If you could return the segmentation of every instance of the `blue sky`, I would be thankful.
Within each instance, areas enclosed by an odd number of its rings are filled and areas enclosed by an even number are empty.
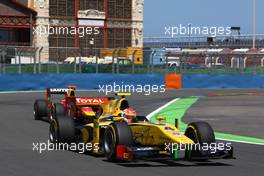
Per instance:
[[[234,26],[241,26],[241,33],[244,34],[252,33],[252,0],[145,0],[144,25],[144,32],[145,36],[164,36],[165,26],[178,26],[181,24],[187,26],[190,24],[201,27],[206,26],[221,26],[225,27]],[[264,0],[256,0],[257,6],[257,33],[264,33]]]

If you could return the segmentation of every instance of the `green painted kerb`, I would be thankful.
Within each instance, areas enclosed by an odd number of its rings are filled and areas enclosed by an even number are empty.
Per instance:
[[[173,124],[175,124],[175,119],[178,118],[179,126],[180,131],[184,132],[187,126],[182,120],[186,112],[192,105],[198,101],[199,97],[189,97],[185,98],[182,98],[166,107],[161,110],[152,116],[150,120],[152,122],[156,122],[156,117],[158,116],[162,116],[166,117],[166,123]],[[250,143],[263,144],[264,146],[264,139],[255,138],[251,137],[240,136],[238,135],[228,134],[216,132],[215,134],[217,139],[224,140],[234,141],[241,142]]]
[[[182,119],[185,113],[199,98],[197,97],[188,97],[186,98],[182,98],[168,106],[163,109],[152,116],[150,120],[152,122],[156,122],[156,117],[158,116],[162,116],[166,117],[166,123],[173,124],[175,124],[175,119],[178,118],[179,126],[180,130],[183,131],[184,131],[187,125],[182,122]]]

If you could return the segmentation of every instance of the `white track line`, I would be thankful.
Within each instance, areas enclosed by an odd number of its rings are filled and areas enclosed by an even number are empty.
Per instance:
[[[0,94],[15,94],[20,93],[18,94],[22,93],[20,94],[25,93],[37,93],[46,92],[44,90],[41,90],[37,91],[0,91]]]
[[[216,138],[217,140],[228,141],[238,143],[250,144],[255,145],[259,145],[264,146],[264,144],[255,142],[251,142],[236,140],[221,138]]]
[[[173,100],[164,105],[152,112],[146,116],[146,117],[149,121],[151,117],[163,109],[164,109],[169,106],[173,103],[181,99],[179,98],[177,98]]]
[[[20,93],[18,94],[29,93],[42,93],[47,91],[45,90],[38,90],[34,91],[0,91],[0,94],[17,94]],[[96,92],[99,90],[76,90],[79,92]]]

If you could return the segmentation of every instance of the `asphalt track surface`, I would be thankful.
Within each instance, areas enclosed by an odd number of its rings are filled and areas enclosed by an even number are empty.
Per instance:
[[[0,94],[0,114],[1,118],[0,127],[1,140],[0,149],[0,175],[7,176],[15,175],[22,176],[36,175],[51,176],[56,175],[73,176],[105,176],[103,175],[111,176],[124,175],[128,176],[141,175],[147,176],[180,175],[199,175],[203,176],[212,175],[217,175],[221,176],[230,175],[263,175],[264,161],[264,146],[236,143],[234,143],[236,160],[217,160],[204,163],[192,163],[184,161],[140,161],[129,163],[110,163],[106,161],[104,157],[97,157],[80,154],[68,151],[61,151],[45,152],[40,154],[36,151],[32,151],[33,146],[32,143],[41,142],[47,142],[49,124],[42,121],[33,121],[33,103],[35,99],[43,98],[44,93],[21,93],[19,94]],[[168,92],[164,94],[152,94],[152,96],[135,95],[129,98],[132,105],[137,109],[139,113],[146,115],[161,106],[177,97],[194,95],[203,97],[186,113],[184,120],[187,122],[199,120],[204,120],[209,122],[218,131],[263,138],[264,112],[263,103],[264,96],[249,96],[245,95],[216,97],[206,97],[210,93],[264,92],[264,90],[207,90],[203,91],[199,90],[189,90],[178,92]],[[78,95],[96,96],[94,92],[82,92]]]

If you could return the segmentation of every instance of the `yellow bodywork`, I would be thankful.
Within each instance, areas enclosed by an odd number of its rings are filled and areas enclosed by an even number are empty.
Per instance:
[[[140,143],[141,145],[150,146],[162,146],[166,143],[190,144],[193,144],[193,141],[180,132],[177,128],[172,125],[166,124],[167,125],[161,124],[155,124],[147,122],[143,123],[140,123],[130,124],[130,126],[132,130],[133,136],[136,143]]]
[[[89,111],[81,111],[83,112],[85,116],[92,117],[94,117],[96,115],[95,112]]]

